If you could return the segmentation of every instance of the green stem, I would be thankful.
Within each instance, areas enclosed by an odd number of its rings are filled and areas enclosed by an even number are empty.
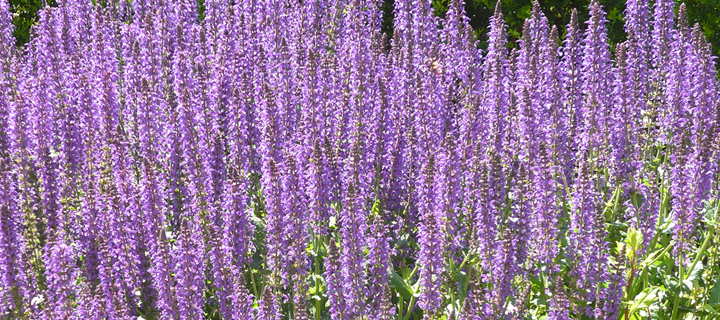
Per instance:
[[[251,279],[253,287],[253,289],[256,299],[259,299],[260,297],[258,294],[257,284],[256,283],[253,270],[252,267],[250,267]]]
[[[657,219],[655,229],[662,227],[661,222],[665,220],[665,216],[664,212],[667,211],[666,204],[666,200],[667,196],[666,192],[663,192],[662,189],[665,187],[661,187],[661,202],[658,214],[660,219]],[[661,232],[655,232],[655,233],[648,246],[648,250],[652,250],[657,242],[659,238],[663,233]],[[664,185],[664,180],[662,184]]]
[[[316,244],[315,248],[316,252],[315,263],[315,274],[317,275],[321,274],[320,271],[320,246],[321,240],[319,235],[315,237]],[[321,315],[321,311],[320,306],[321,301],[318,297],[315,302],[315,319],[320,320]],[[315,287],[316,293],[319,297],[320,294],[319,281],[315,278]]]
[[[418,270],[419,266],[420,265],[416,265],[415,267],[407,279],[408,280],[412,279]]]
[[[692,272],[697,264],[704,254],[707,247],[710,241],[710,239],[712,239],[714,235],[715,228],[712,224],[708,228],[708,232],[704,241],[697,253],[693,262],[688,270]]]
[[[612,214],[612,218],[611,222],[613,222],[615,221],[618,208],[620,199],[621,191],[620,187],[617,187],[616,189],[613,209]]]
[[[663,255],[668,252],[670,248],[674,245],[674,240],[672,243],[671,241],[668,245],[661,253],[654,257],[654,259],[647,265],[651,265],[656,261]]]
[[[708,231],[703,243],[700,248],[689,270],[693,270],[696,265],[702,257],[710,241],[714,237],[715,226],[712,222],[708,226]],[[716,206],[714,214],[715,216],[713,220],[715,222],[720,215],[717,214],[720,209],[720,199],[718,199],[718,203]]]
[[[692,264],[690,266],[689,271],[692,272],[697,264],[700,260],[704,254],[710,241],[714,235],[715,227],[713,224],[709,224],[707,234],[701,246],[696,254]],[[680,261],[679,269],[680,273],[677,294],[674,301],[673,310],[671,320],[675,320],[677,315],[682,284],[683,279],[684,280],[685,276],[683,272],[682,261]],[[715,214],[717,217],[717,211],[720,207],[720,203],[716,208]]]
[[[406,315],[404,319],[407,320],[409,320],[413,310],[415,302],[416,299],[414,295],[413,295],[410,300],[409,304],[408,305],[408,310]]]
[[[633,258],[631,262],[631,271],[628,278],[626,289],[626,301],[630,301],[630,298],[633,280],[636,271],[635,266],[635,258]],[[628,320],[630,315],[629,312],[629,304],[624,308],[625,319]]]
[[[450,293],[451,300],[451,304],[453,307],[454,309],[455,303],[455,296],[453,291],[452,290],[448,290]],[[449,259],[450,269],[451,270],[456,270],[455,267],[454,262],[452,258]],[[454,279],[452,279],[456,281],[456,283],[459,283],[459,279],[458,279],[454,277]],[[454,274],[458,274],[458,273],[454,271]]]
[[[412,309],[414,306],[415,300],[415,296],[412,296],[409,303],[409,308],[405,318],[403,316],[403,300],[402,296],[400,296],[399,305],[399,309],[400,315],[399,319],[401,320],[405,319],[405,320],[409,319]],[[417,264],[407,279],[408,280],[412,279],[418,270],[419,266]]]
[[[402,295],[399,295],[399,300],[398,304],[399,308],[398,309],[399,315],[398,320],[402,320],[404,319],[403,314],[403,308],[404,300]]]
[[[469,258],[472,254],[472,250],[470,250],[465,257],[461,264],[458,268],[459,270],[463,269]]]
[[[682,289],[682,281],[684,277],[684,272],[682,264],[682,261],[680,261],[679,268],[679,277],[678,286],[675,298],[674,300],[672,314],[670,319],[673,320],[677,319],[678,310],[679,308],[680,296]]]

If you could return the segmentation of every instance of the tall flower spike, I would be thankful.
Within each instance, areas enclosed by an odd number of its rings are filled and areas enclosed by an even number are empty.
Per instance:
[[[247,254],[252,248],[249,241],[252,237],[253,231],[249,215],[249,199],[248,190],[251,184],[250,159],[248,159],[249,150],[248,139],[251,124],[247,122],[247,113],[248,106],[243,103],[241,95],[238,89],[233,89],[229,119],[228,137],[227,141],[229,152],[226,158],[226,178],[224,182],[225,192],[223,193],[224,199],[224,216],[223,222],[226,244],[232,251],[232,258],[238,264],[244,263]]]
[[[590,18],[587,22],[588,27],[585,31],[585,35],[582,41],[583,55],[581,71],[583,81],[582,90],[584,97],[584,104],[581,110],[583,120],[582,129],[580,133],[580,150],[590,150],[599,157],[599,161],[603,161],[605,157],[600,146],[604,144],[607,137],[607,114],[610,102],[609,98],[611,93],[607,90],[610,86],[609,77],[611,69],[610,48],[608,43],[605,14],[597,0],[592,0],[590,6]]]
[[[444,270],[442,242],[442,222],[435,209],[436,203],[436,190],[434,180],[436,179],[435,156],[432,152],[428,157],[427,163],[420,179],[419,211],[420,219],[420,224],[418,229],[419,245],[418,263],[419,265],[420,284],[422,289],[419,301],[419,306],[428,313],[432,314],[438,310],[442,301],[440,293],[441,279]]]
[[[687,168],[697,167],[693,160],[693,151],[691,142],[693,138],[690,128],[691,122],[691,95],[686,88],[691,87],[690,65],[693,51],[687,19],[685,6],[682,4],[679,11],[675,39],[671,44],[671,58],[668,62],[664,92],[664,97],[666,105],[663,125],[664,133],[671,149],[670,160],[670,190],[673,196],[672,203],[675,225],[675,238],[678,243],[674,249],[679,256],[682,263],[687,263],[685,254],[689,248],[689,241],[692,237],[699,208],[695,205],[693,190],[697,185]]]
[[[437,194],[435,206],[436,216],[441,225],[441,230],[443,234],[442,240],[445,260],[454,260],[454,263],[461,263],[462,259],[462,250],[467,244],[467,239],[463,239],[463,235],[467,232],[465,226],[460,221],[471,217],[470,215],[461,217],[460,210],[460,195],[462,185],[462,181],[459,157],[456,152],[455,139],[455,133],[446,132],[440,147],[438,148],[437,169],[438,176],[435,180],[435,186]]]
[[[479,196],[471,189],[468,193],[469,198],[475,197],[474,201],[475,211],[472,215],[476,224],[475,231],[486,236],[479,236],[479,250],[489,252],[494,245],[489,235],[494,235],[497,231],[496,213],[506,195],[504,194],[505,176],[500,164],[508,157],[508,143],[510,138],[508,117],[509,113],[510,76],[508,68],[507,43],[506,27],[500,6],[500,1],[498,1],[492,18],[488,52],[485,59],[482,84],[483,94],[486,98],[479,101],[481,110],[469,112],[476,109],[476,105],[472,105],[467,114],[469,127],[468,137],[475,143],[466,147],[473,152],[465,159],[467,169],[473,166],[486,165],[487,175],[484,171],[475,171],[472,181],[479,184],[470,188],[479,189],[486,188],[486,196]],[[485,144],[480,142],[479,137],[490,135],[490,143]],[[483,113],[487,118],[487,128],[481,120]],[[482,184],[483,178],[487,185]],[[476,166],[475,170],[481,169]]]
[[[579,161],[574,189],[571,195],[572,203],[570,218],[570,230],[569,241],[571,257],[574,267],[572,274],[577,281],[575,285],[579,291],[580,298],[586,301],[593,301],[597,298],[595,292],[596,286],[604,280],[604,265],[606,258],[603,248],[605,245],[604,241],[605,237],[602,218],[604,218],[600,209],[600,195],[595,189],[595,182],[593,178],[591,164],[588,150],[578,155]],[[589,316],[593,316],[593,309],[588,305],[586,309],[577,311]]]
[[[0,292],[0,307],[4,310],[15,310],[10,312],[11,317],[22,313],[24,309],[22,303],[24,287],[23,280],[20,273],[22,265],[20,258],[20,250],[23,240],[19,234],[18,208],[16,200],[17,195],[13,183],[13,174],[11,170],[10,155],[4,151],[0,151],[0,282],[2,285]]]
[[[141,183],[139,187],[141,206],[143,214],[145,240],[146,238],[150,264],[149,273],[150,273],[156,300],[154,307],[159,311],[162,316],[173,319],[177,318],[177,307],[172,288],[170,247],[167,242],[165,210],[170,210],[163,205],[162,200],[163,181],[156,171],[156,167],[160,161],[158,151],[154,141],[162,139],[162,134],[153,121],[158,113],[151,95],[148,82],[143,79],[143,94],[138,112],[141,120],[139,124],[142,132],[140,145],[141,173]]]
[[[282,232],[282,236],[286,237],[285,242],[288,246],[283,248],[283,267],[287,267],[288,271],[283,271],[283,285],[287,287],[292,285],[297,282],[304,283],[304,278],[308,270],[308,259],[305,249],[307,247],[308,239],[307,219],[306,215],[307,209],[303,200],[300,188],[300,178],[296,160],[297,156],[297,150],[294,155],[290,154],[286,156],[282,184],[282,198],[283,213],[286,217]]]
[[[13,68],[13,55],[14,45],[12,35],[13,26],[8,1],[0,0],[0,67],[5,71],[0,77],[0,288],[0,310],[16,310],[10,312],[10,317],[21,314],[23,309],[20,296],[21,284],[18,273],[19,263],[19,247],[20,241],[18,233],[19,222],[16,218],[17,206],[12,165],[10,121],[10,95],[11,89],[14,85],[10,70]]]
[[[283,266],[283,259],[282,252],[287,245],[285,236],[283,232],[284,221],[284,213],[282,209],[281,196],[282,191],[280,178],[280,170],[272,158],[266,172],[263,172],[263,182],[264,187],[266,215],[265,216],[266,230],[267,234],[266,239],[267,252],[266,263],[268,268],[271,272],[270,282],[272,286],[279,286],[281,278],[288,278],[283,273],[288,269]]]
[[[626,284],[625,250],[628,250],[627,245],[624,250],[617,250],[617,251],[614,257],[614,262],[608,264],[608,271],[609,275],[606,280],[608,284],[608,287],[602,289],[597,301],[595,311],[595,317],[599,319],[611,319],[619,317],[619,309],[622,304],[623,291]]]
[[[565,158],[570,151],[568,146],[570,138],[567,136],[568,118],[567,114],[563,112],[562,97],[562,78],[561,67],[559,59],[561,55],[559,48],[559,38],[557,26],[552,26],[550,32],[546,41],[541,44],[541,67],[543,75],[543,87],[540,92],[543,103],[540,108],[541,112],[544,116],[540,123],[543,128],[545,139],[552,149],[551,158],[554,165],[553,171],[561,169]],[[556,173],[556,180],[562,180]]]
[[[369,285],[368,296],[371,302],[368,306],[369,311],[368,315],[374,319],[386,319],[386,309],[391,303],[387,295],[391,293],[388,284],[388,274],[387,269],[391,262],[390,257],[392,253],[389,246],[389,242],[388,231],[382,216],[380,208],[378,208],[377,216],[374,217],[374,221],[370,231],[372,235],[368,241],[368,254],[367,258],[368,264],[368,283]]]
[[[203,319],[203,294],[205,286],[204,276],[205,246],[203,239],[203,234],[198,217],[189,217],[184,219],[181,223],[177,241],[173,254],[174,270],[175,274],[174,279],[177,285],[173,288],[176,293],[179,319]]]
[[[628,36],[626,43],[628,89],[628,102],[632,116],[629,120],[633,129],[643,128],[644,134],[632,134],[639,146],[652,146],[654,137],[650,128],[656,126],[650,121],[651,105],[647,103],[651,88],[652,64],[651,47],[652,41],[650,27],[650,9],[648,0],[628,0],[625,11],[626,19],[625,29]],[[650,147],[636,147],[630,155],[630,165],[634,170],[642,159],[652,156],[652,151]],[[629,184],[629,188],[634,189],[639,186]]]
[[[443,35],[444,41],[443,46],[444,56],[447,62],[445,64],[448,74],[448,81],[455,81],[455,79],[461,80],[465,85],[469,85],[470,68],[472,67],[472,57],[474,53],[469,47],[467,42],[471,41],[465,34],[466,28],[469,24],[468,18],[465,13],[465,5],[464,0],[451,0],[443,26]]]
[[[582,77],[581,73],[582,63],[581,33],[578,18],[577,9],[572,10],[570,23],[566,26],[567,32],[562,49],[562,57],[559,68],[562,91],[562,110],[567,116],[567,128],[569,137],[576,137],[581,130],[581,126],[584,121],[582,110],[583,101],[582,92]],[[572,173],[575,163],[575,155],[573,150],[577,151],[579,145],[577,139],[573,138],[568,141],[568,151],[561,159],[562,170],[564,177],[568,180],[572,177]]]
[[[695,177],[695,207],[700,207],[702,202],[707,199],[710,193],[712,178],[717,169],[717,162],[710,160],[711,147],[713,136],[719,133],[720,119],[716,118],[718,110],[717,102],[720,97],[719,81],[715,75],[716,73],[715,65],[709,45],[706,40],[699,25],[695,24],[692,29],[691,34],[692,47],[693,49],[690,69],[698,71],[693,73],[691,101],[692,125],[690,129],[693,134],[694,154],[694,163],[691,171]],[[716,104],[712,105],[714,100]]]
[[[531,17],[525,20],[523,27],[523,35],[520,41],[520,49],[517,64],[518,71],[516,83],[516,95],[521,96],[527,93],[527,99],[519,99],[519,120],[516,134],[521,147],[519,159],[527,164],[534,162],[534,156],[538,151],[538,141],[544,139],[543,125],[540,121],[551,118],[547,114],[545,96],[542,92],[544,88],[551,87],[551,78],[554,61],[546,64],[543,63],[543,56],[549,54],[549,50],[542,51],[548,45],[549,29],[547,19],[541,11],[538,2],[534,0]],[[543,66],[550,70],[542,70]],[[534,138],[540,136],[539,140]]]
[[[4,60],[8,59],[14,49],[14,39],[12,35],[14,29],[12,13],[10,11],[10,4],[8,0],[1,0],[0,5],[0,57]]]
[[[341,267],[341,273],[343,296],[346,302],[345,316],[355,316],[363,314],[365,307],[365,293],[363,265],[365,258],[362,252],[365,245],[365,237],[367,230],[364,191],[365,186],[361,174],[362,166],[364,161],[362,153],[359,128],[354,129],[352,147],[348,161],[347,171],[344,178],[347,187],[340,218],[340,232],[342,236]]]
[[[73,259],[74,253],[72,248],[66,244],[61,242],[56,242],[48,244],[48,249],[49,261],[47,275],[48,273],[48,303],[44,311],[45,317],[52,318],[72,318],[73,310],[72,306],[73,302],[71,299],[76,292],[76,271],[73,267]]]
[[[480,128],[481,123],[479,115],[468,113],[463,121],[467,122],[468,139],[474,140],[478,135],[489,133],[492,138],[492,143],[488,146],[494,153],[500,156],[504,155],[504,145],[506,138],[508,100],[507,83],[508,79],[507,68],[507,50],[506,45],[507,41],[506,28],[501,9],[500,0],[496,5],[494,14],[490,23],[490,33],[488,43],[488,50],[485,60],[483,74],[483,88],[484,100],[489,104],[483,106],[482,113],[487,115],[489,121],[488,128]]]
[[[326,281],[326,290],[330,304],[329,311],[332,319],[344,319],[344,315],[346,312],[347,306],[342,287],[342,283],[340,259],[340,255],[334,239],[330,237],[328,247],[328,254],[325,260],[325,264],[326,270],[324,274]]]
[[[650,34],[649,22],[650,18],[650,10],[648,0],[628,0],[626,5],[625,14],[626,17],[625,30],[628,35],[628,39],[632,47],[629,51],[635,51],[639,63],[647,63],[647,56],[649,45],[648,41]],[[646,70],[637,70],[640,71],[648,71]]]
[[[279,304],[278,303],[277,298],[268,287],[265,287],[262,294],[262,299],[259,301],[256,316],[253,318],[256,320],[280,320],[282,316]]]
[[[614,71],[613,95],[613,103],[610,111],[612,120],[610,125],[611,145],[612,149],[610,166],[615,184],[622,187],[632,175],[631,158],[632,148],[635,148],[633,129],[635,124],[630,121],[638,118],[633,116],[632,94],[631,92],[632,82],[629,78],[628,56],[626,44],[622,43],[616,47],[616,60],[617,66]]]
[[[654,3],[653,8],[652,30],[651,34],[652,40],[651,46],[652,50],[652,65],[654,73],[653,76],[655,81],[663,81],[667,61],[670,54],[670,45],[673,40],[674,14],[675,0],[659,0]]]
[[[632,81],[632,99],[630,102],[634,109],[644,110],[648,107],[643,102],[648,91],[649,83],[649,74],[651,65],[650,54],[650,30],[649,25],[650,15],[649,4],[647,0],[628,0],[625,12],[626,18],[625,30],[628,35],[626,46],[628,76]],[[640,122],[635,125],[641,125]]]
[[[539,152],[535,162],[533,170],[535,173],[533,184],[533,188],[530,192],[530,198],[533,217],[531,221],[533,236],[530,240],[534,259],[535,260],[548,268],[547,272],[552,273],[556,272],[553,261],[558,253],[557,237],[559,232],[557,226],[560,219],[560,211],[557,207],[557,200],[555,194],[557,187],[553,178],[551,154],[550,148],[546,143],[541,142],[539,148]]]

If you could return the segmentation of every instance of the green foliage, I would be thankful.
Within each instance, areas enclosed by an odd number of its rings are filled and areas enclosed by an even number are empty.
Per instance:
[[[690,24],[698,23],[701,27],[708,41],[713,45],[713,54],[720,57],[720,1],[716,0],[694,0],[685,2],[688,14]]]
[[[714,54],[720,57],[720,1],[714,0],[685,0],[677,3],[683,2],[687,5],[689,24],[699,23],[706,37],[713,47]],[[559,27],[560,35],[564,35],[565,27],[569,22],[572,9],[577,7],[581,23],[587,20],[590,0],[547,0],[539,1],[542,12],[546,15],[550,23]],[[532,0],[501,0],[502,10],[508,27],[509,43],[514,46],[521,35],[524,20],[529,17],[532,6]],[[492,0],[466,0],[466,11],[482,48],[486,48],[489,20],[493,13],[496,2]],[[625,0],[600,0],[607,14],[609,40],[613,44],[623,41],[626,37],[623,27],[624,21]],[[438,15],[443,16],[451,0],[433,0],[433,5]]]
[[[572,9],[577,7],[582,24],[587,18],[590,0],[550,0],[539,2],[542,11],[547,17],[551,25],[556,25],[563,36],[566,26],[569,22]],[[509,42],[512,46],[521,37],[524,20],[529,17],[532,7],[532,0],[502,0],[501,5],[508,28]],[[476,35],[481,42],[481,46],[485,47],[485,41],[487,37],[489,23],[488,22],[493,13],[496,2],[492,0],[467,0],[466,11],[471,20],[471,24],[475,31]],[[611,43],[616,43],[623,40],[625,36],[623,25],[624,0],[604,0],[600,1],[607,13],[609,36]],[[434,0],[435,7],[440,8],[447,4],[448,0]],[[448,9],[437,9],[437,12],[443,12]]]
[[[720,57],[720,1],[714,0],[687,0],[683,1],[686,5],[690,25],[697,23],[702,27],[703,32],[708,40],[712,45],[714,54]],[[540,2],[541,11],[547,16],[550,24],[557,26],[562,37],[565,32],[565,27],[569,22],[572,9],[577,7],[581,24],[587,20],[590,0],[548,0]],[[532,0],[501,0],[502,9],[506,23],[508,27],[509,45],[516,47],[517,40],[521,37],[524,20],[529,17],[532,7]],[[466,0],[465,10],[481,47],[485,50],[490,18],[493,14],[496,2],[492,0]],[[624,28],[624,20],[625,0],[600,0],[607,14],[609,39],[612,46],[626,39]],[[382,5],[384,13],[383,31],[390,36],[392,32],[392,12],[394,0],[385,0]],[[432,5],[437,15],[443,17],[447,11],[451,0],[432,0]]]
[[[707,39],[713,46],[714,55],[720,56],[720,1],[714,0],[685,0],[690,24],[699,23]],[[35,21],[35,15],[43,4],[43,0],[9,0],[15,28],[13,34],[17,40],[18,46],[27,43],[30,37],[31,28]],[[547,0],[540,2],[541,9],[546,15],[550,23],[558,26],[561,36],[569,21],[572,8],[578,8],[582,23],[587,19],[587,10],[590,0]],[[486,43],[489,20],[494,11],[495,1],[491,0],[466,0],[466,11],[482,48],[486,48]],[[529,17],[532,6],[532,0],[502,0],[503,11],[508,27],[508,33],[510,37],[510,44],[514,46],[521,34],[524,20]],[[609,39],[614,44],[624,40],[626,36],[623,27],[625,0],[602,0],[601,3],[607,12]],[[381,4],[385,13],[383,21],[383,31],[391,37],[393,23],[392,12],[394,5],[394,0],[386,0]],[[442,16],[447,12],[450,0],[432,0],[432,5],[437,15]],[[204,1],[197,1],[203,8]],[[52,6],[55,1],[48,1]]]
[[[29,41],[31,28],[35,21],[36,12],[43,6],[42,0],[9,0],[10,5],[10,9],[13,14],[13,24],[15,25],[15,29],[13,35],[16,39],[16,44],[21,45],[26,43]]]

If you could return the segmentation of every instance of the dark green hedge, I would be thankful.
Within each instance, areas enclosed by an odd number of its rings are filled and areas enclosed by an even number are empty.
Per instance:
[[[21,45],[29,41],[29,35],[31,27],[34,22],[35,14],[43,6],[42,0],[8,0],[10,4],[10,9],[13,14],[13,21],[15,28],[13,35],[15,36],[17,45]]]
[[[720,0],[677,0],[686,4],[690,24],[699,23],[709,41],[713,46],[713,52],[720,57]],[[541,8],[552,24],[563,28],[569,21],[572,8],[578,8],[582,22],[587,18],[588,8],[590,0],[540,0]],[[532,0],[502,0],[502,7],[510,36],[515,40],[520,36],[524,19],[529,17],[532,6]],[[489,18],[492,16],[495,4],[495,0],[466,0],[466,11],[480,41],[486,39]],[[625,0],[599,0],[607,13],[609,36],[611,43],[617,43],[624,40],[626,36],[623,27]],[[432,0],[439,14],[444,12],[451,0]]]
[[[720,0],[685,0],[691,24],[696,22],[701,25],[706,36],[712,45],[715,55],[720,56]],[[30,29],[37,11],[42,5],[42,0],[9,0],[14,17],[14,23],[16,27],[14,34],[20,46],[29,40]],[[548,0],[540,2],[543,11],[551,22],[562,29],[569,21],[571,8],[578,8],[581,17],[586,19],[589,0]],[[486,38],[488,22],[495,4],[495,0],[466,0],[466,10],[480,42],[482,47]],[[530,16],[531,5],[532,0],[502,0],[503,11],[509,28],[508,32],[512,40],[516,40],[520,35],[524,19]],[[625,5],[625,0],[601,0],[601,4],[605,7],[609,24],[609,37],[612,43],[616,43],[624,39],[623,20]],[[438,15],[443,16],[451,0],[433,0],[433,5]],[[393,0],[386,0],[383,6],[387,12],[392,12]],[[390,18],[385,21],[385,29],[389,30],[392,22]]]

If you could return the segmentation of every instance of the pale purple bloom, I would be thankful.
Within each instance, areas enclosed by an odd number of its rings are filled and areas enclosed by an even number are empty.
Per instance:
[[[700,214],[717,185],[717,159],[720,148],[720,86],[711,50],[698,25],[690,27],[682,4],[675,22],[673,0],[649,1],[628,0],[625,12],[626,41],[612,46],[608,39],[608,22],[598,0],[589,3],[590,18],[582,29],[574,10],[563,42],[535,0],[517,48],[508,52],[508,36],[499,1],[490,22],[486,51],[480,50],[462,0],[451,0],[443,18],[434,14],[431,0],[396,0],[388,18],[375,0],[138,1],[100,4],[70,0],[40,9],[29,44],[15,48],[8,2],[0,2],[0,317],[103,319],[150,317],[175,320],[220,317],[227,319],[294,319],[329,318],[393,319],[414,314],[452,319],[500,319],[521,317],[529,302],[544,301],[538,315],[553,319],[576,317],[616,318],[627,287],[622,251],[612,251],[626,224],[643,233],[642,256],[659,230],[661,201],[668,201],[670,211],[661,213],[674,220],[675,255],[685,259],[698,237]],[[380,28],[392,18],[390,34]]]

